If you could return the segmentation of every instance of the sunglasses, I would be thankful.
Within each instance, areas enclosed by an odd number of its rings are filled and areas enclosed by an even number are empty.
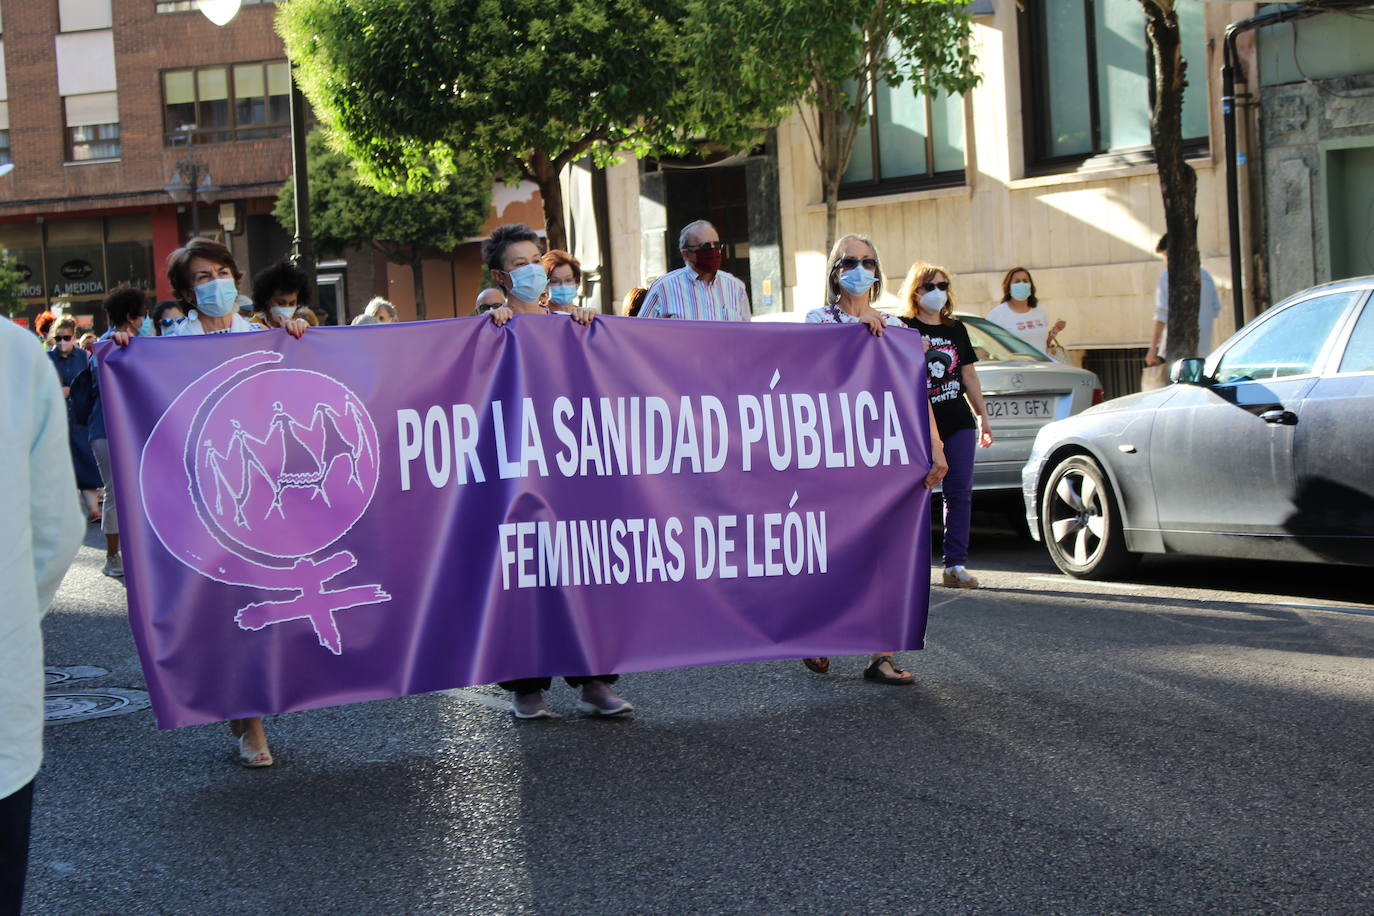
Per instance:
[[[837,265],[842,269],[847,271],[861,265],[866,269],[876,273],[879,265],[877,259],[873,258],[861,258],[852,257],[842,257],[837,261]]]
[[[919,285],[918,289],[924,292],[930,292],[938,289],[942,291],[947,291],[950,284],[947,282],[926,282]]]
[[[174,325],[178,325],[186,321],[186,317],[165,317],[160,319],[160,323],[163,328],[169,328]]]
[[[69,334],[62,334],[58,335],[54,335],[54,341],[69,341],[73,340],[73,336]]]
[[[724,243],[718,241],[714,242],[705,242],[692,246],[686,246],[686,250],[694,251],[707,250],[720,250],[725,247]]]

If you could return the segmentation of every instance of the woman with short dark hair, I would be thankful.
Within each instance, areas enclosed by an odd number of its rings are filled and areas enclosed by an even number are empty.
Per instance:
[[[492,276],[506,292],[507,304],[489,311],[495,325],[502,326],[515,315],[551,314],[542,303],[549,281],[537,234],[523,223],[498,227],[482,245],[483,259]],[[618,675],[564,678],[569,686],[582,689],[579,708],[594,715],[613,716],[630,712],[634,707],[611,689]],[[501,682],[499,686],[512,693],[511,711],[517,719],[546,718],[552,716],[543,694],[553,683],[550,677],[530,677]],[[568,314],[575,321],[586,326],[596,317],[595,309],[573,308]],[[560,254],[572,260],[564,251]]]
[[[269,328],[285,327],[301,307],[309,308],[311,304],[309,279],[306,273],[288,261],[282,261],[263,270],[253,277],[252,296],[254,310],[263,314]]]
[[[238,281],[242,276],[229,249],[220,243],[204,238],[195,238],[185,246],[174,251],[167,259],[167,273],[174,295],[186,316],[184,321],[162,328],[165,336],[189,336],[207,334],[253,332],[270,333],[244,319],[237,311]],[[241,765],[252,768],[272,766],[273,762],[260,716],[229,720],[229,729],[238,741],[238,760]],[[300,338],[310,326],[300,318],[292,318],[284,327],[294,338]],[[112,337],[117,346],[128,346],[137,330],[133,333],[115,332]]]

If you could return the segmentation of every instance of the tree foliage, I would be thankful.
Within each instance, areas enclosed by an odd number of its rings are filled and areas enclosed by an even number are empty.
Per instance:
[[[963,94],[980,80],[970,47],[971,21],[961,0],[693,0],[693,27],[688,30],[688,47],[709,93],[724,92],[732,85],[758,97],[759,105],[781,113],[794,106],[800,113],[823,184],[827,208],[827,249],[836,236],[838,186],[851,157],[858,130],[865,122],[876,85],[909,86],[913,92]]]
[[[477,170],[447,169],[441,186],[433,192],[410,192],[384,193],[360,181],[348,156],[331,149],[325,134],[317,129],[307,139],[307,156],[311,225],[314,242],[323,253],[339,256],[346,248],[368,244],[396,263],[410,266],[415,283],[417,318],[425,318],[421,251],[427,247],[447,252],[482,232],[490,206],[491,178]],[[294,193],[291,181],[280,190],[274,216],[290,232],[294,227]]]
[[[17,267],[17,263],[6,250],[0,249],[0,312],[11,315],[22,309],[21,295],[26,285],[24,276]]]
[[[568,164],[590,154],[604,165],[623,151],[643,155],[683,153],[692,137],[703,134],[737,147],[758,133],[757,117],[739,90],[710,94],[699,85],[682,37],[687,0],[570,0],[557,5],[535,0],[289,0],[279,12],[278,25],[302,87],[317,115],[336,132],[341,148],[374,183],[417,190],[443,182],[463,155],[508,181],[531,180],[540,187],[550,245],[566,248],[559,174]]]

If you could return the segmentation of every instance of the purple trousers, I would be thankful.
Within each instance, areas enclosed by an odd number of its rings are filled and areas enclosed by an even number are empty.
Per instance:
[[[972,484],[977,434],[975,429],[962,429],[943,437],[944,452],[948,465],[948,471],[942,483],[943,509],[943,564],[945,568],[966,564],[971,520]]]

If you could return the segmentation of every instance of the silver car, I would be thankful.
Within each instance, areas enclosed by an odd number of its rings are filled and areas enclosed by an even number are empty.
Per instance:
[[[994,440],[989,448],[975,450],[974,490],[1001,490],[1015,493],[1021,487],[1021,473],[1038,432],[1048,423],[1080,413],[1103,400],[1103,388],[1095,373],[1058,362],[1000,326],[978,316],[956,313],[956,317],[964,323],[979,361],[973,365],[984,394]]]
[[[1040,430],[1022,475],[1025,512],[1033,534],[1042,539],[1058,568],[1078,578],[1107,578],[1125,571],[1141,554],[1175,552],[1202,555],[1374,565],[1374,276],[1322,285],[1292,296],[1256,318],[1205,359],[1182,360],[1171,369],[1172,386],[1112,400]]]

